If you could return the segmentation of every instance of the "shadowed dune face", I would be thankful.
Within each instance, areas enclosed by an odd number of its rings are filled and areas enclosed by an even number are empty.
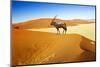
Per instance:
[[[53,33],[37,32],[33,31],[21,30],[13,29],[12,34],[12,45],[13,43],[12,48],[12,63],[15,65],[19,65],[34,64],[52,63],[56,63],[69,62],[74,62],[88,60],[85,57],[83,59],[84,54],[82,54],[84,52],[84,50],[80,48],[81,40],[85,38],[81,36],[76,34],[59,35],[57,35]],[[90,59],[89,57],[88,61],[90,61],[95,60],[95,56],[94,56],[91,58],[91,56],[87,54],[89,53],[85,53],[85,55],[90,56]],[[88,41],[90,42],[89,38],[88,40],[87,38],[87,43]],[[82,56],[81,58],[81,53],[82,55]]]
[[[82,51],[84,52],[80,53],[80,55],[79,55],[74,59],[81,61],[79,60],[86,61],[96,60],[96,56],[95,53],[90,52],[86,51]]]
[[[86,38],[82,38],[82,41],[80,42],[81,44],[80,43],[80,48],[85,49],[83,50],[94,52],[94,54],[96,50],[96,46],[95,41],[89,40]]]

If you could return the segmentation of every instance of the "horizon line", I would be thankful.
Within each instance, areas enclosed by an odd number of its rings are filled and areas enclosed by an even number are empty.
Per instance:
[[[24,20],[26,21],[14,22],[12,20],[12,24],[22,23],[34,20],[45,19],[54,19],[52,18],[36,18],[37,19]],[[72,18],[74,19],[68,19],[56,18],[58,20],[66,20],[64,21],[71,20],[91,20],[96,21],[96,19],[84,19],[74,18],[76,19]]]

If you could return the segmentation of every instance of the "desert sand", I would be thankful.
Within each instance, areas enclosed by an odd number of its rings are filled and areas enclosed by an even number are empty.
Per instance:
[[[95,23],[90,23],[92,24],[81,24],[77,26],[68,26],[67,29],[67,33],[65,34],[79,34],[94,41],[95,41]],[[57,33],[57,32],[56,28],[48,28],[36,29],[32,28],[34,29],[28,29],[26,30],[35,31],[48,32],[53,33]],[[61,28],[60,30],[62,34],[63,30],[63,29]]]
[[[48,25],[50,20],[46,21],[48,20],[41,19],[46,22],[41,22],[43,21],[39,22],[40,21],[40,20],[35,20],[38,21],[35,26],[35,23],[32,23],[32,20],[25,23],[21,23],[13,25],[12,34],[12,64],[15,65],[21,65],[34,64],[55,63],[72,62],[89,61],[93,61],[97,60],[95,58],[95,23],[93,22],[84,21],[80,22],[82,20],[71,20],[71,21],[69,20],[71,23],[68,24],[68,22],[65,23],[68,25],[68,30],[66,34],[62,34],[58,35],[57,36],[55,28],[51,27],[53,26],[47,27],[50,25]],[[84,32],[84,31],[88,31],[89,32]],[[75,21],[75,23],[73,23],[71,22],[73,22]],[[43,23],[43,24],[42,26],[41,23]],[[40,25],[38,24],[38,23],[40,23]],[[15,27],[18,26],[18,28]],[[46,23],[47,21],[47,25]],[[31,25],[32,24],[34,25]],[[74,24],[76,25],[73,25]]]

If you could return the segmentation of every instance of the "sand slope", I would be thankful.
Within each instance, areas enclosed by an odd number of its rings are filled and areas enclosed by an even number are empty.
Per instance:
[[[84,48],[81,49],[80,46],[82,42],[83,45],[87,45],[85,42],[88,42],[88,45],[90,44],[91,44],[91,40],[88,39],[80,35],[74,34],[58,35],[57,35],[54,33],[41,32],[31,31],[16,29],[13,29],[12,34],[12,63],[16,65],[20,65],[20,64],[24,65],[29,64],[35,64],[52,63],[68,62],[79,61],[86,61],[86,60],[90,61],[95,60],[95,54],[91,52],[87,52],[90,50],[85,51],[83,50]]]

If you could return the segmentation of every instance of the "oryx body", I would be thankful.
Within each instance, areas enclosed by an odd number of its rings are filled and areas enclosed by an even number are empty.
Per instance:
[[[55,16],[51,23],[51,25],[52,25],[57,29],[57,33],[61,34],[60,33],[60,32],[59,28],[63,28],[63,34],[65,32],[66,34],[67,28],[66,23],[62,22],[57,22],[55,21],[56,17],[57,16]]]

